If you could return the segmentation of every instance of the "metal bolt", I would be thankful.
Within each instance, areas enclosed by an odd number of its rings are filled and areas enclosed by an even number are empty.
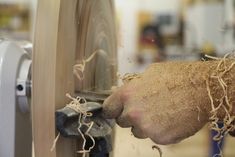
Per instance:
[[[19,91],[23,91],[24,88],[23,85],[19,84],[18,86],[17,84],[17,90]]]

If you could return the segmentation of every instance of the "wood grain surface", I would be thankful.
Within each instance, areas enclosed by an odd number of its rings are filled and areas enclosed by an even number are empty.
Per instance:
[[[74,157],[76,153],[76,149],[74,141],[61,138],[60,139],[57,144],[57,149],[51,152],[50,149],[51,148],[56,135],[55,128],[55,110],[64,107],[68,101],[65,96],[66,93],[74,93],[74,88],[72,68],[75,62],[76,31],[77,27],[74,20],[75,18],[77,0],[70,0],[69,4],[66,0],[40,0],[38,3],[38,7],[36,27],[33,58],[33,81],[32,102],[33,132],[35,151],[35,157]]]
[[[85,1],[79,1],[82,5],[79,6],[78,10],[78,23],[79,25],[77,35],[76,59],[76,63],[82,63],[82,60],[89,58],[94,52],[98,52],[97,53],[94,58],[86,65],[84,73],[84,80],[76,80],[76,91],[89,91],[104,92],[111,89],[112,86],[116,84],[117,60],[117,41],[115,25],[115,13],[114,4],[113,0],[87,0]]]
[[[33,84],[32,97],[32,112],[33,134],[35,157],[73,157],[77,156],[77,145],[82,141],[78,141],[60,138],[54,151],[50,151],[54,140],[57,134],[55,130],[55,110],[64,107],[69,101],[65,96],[66,93],[74,94],[74,90],[78,91],[90,90],[94,91],[109,90],[116,81],[116,43],[113,2],[112,0],[39,0],[38,7],[35,34],[34,45],[32,75]],[[73,73],[73,65],[80,62],[90,56],[95,50],[101,50],[92,62],[85,69],[84,81],[75,81]]]

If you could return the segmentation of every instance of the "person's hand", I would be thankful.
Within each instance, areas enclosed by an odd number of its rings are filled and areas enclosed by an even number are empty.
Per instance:
[[[170,63],[154,64],[138,77],[125,84],[119,88],[104,102],[103,113],[105,118],[115,118],[118,125],[122,127],[132,127],[132,131],[135,137],[140,138],[151,138],[155,143],[164,145],[176,143],[188,137],[193,135],[203,127],[208,121],[208,108],[206,107],[210,104],[206,89],[205,76],[207,75],[208,69],[201,64],[202,63]]]

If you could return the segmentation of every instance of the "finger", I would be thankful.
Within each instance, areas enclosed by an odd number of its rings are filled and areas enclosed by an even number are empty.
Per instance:
[[[110,119],[118,117],[121,113],[123,109],[123,105],[121,99],[121,94],[120,90],[118,90],[109,97],[104,101],[103,106],[102,114],[104,118],[106,118]]]
[[[131,130],[133,134],[136,138],[142,139],[146,139],[147,137],[147,136],[141,129],[134,127],[133,126]]]
[[[130,102],[129,105],[124,104],[123,111],[119,117],[117,118],[116,119],[117,124],[122,127],[125,128],[127,128],[133,126],[139,126],[143,120],[143,111],[142,107],[141,109],[135,106],[133,108],[133,105],[130,105]],[[127,101],[126,103],[128,103]]]
[[[124,128],[128,128],[132,126],[134,124],[131,123],[131,119],[129,117],[127,112],[126,111],[128,110],[124,109],[121,115],[122,116],[120,116],[116,119],[116,123],[121,127]]]
[[[228,133],[233,137],[235,137],[235,130],[231,131]]]
[[[235,129],[234,129],[230,131],[229,134],[233,137],[235,137]],[[235,125],[235,121],[233,121],[232,124]]]

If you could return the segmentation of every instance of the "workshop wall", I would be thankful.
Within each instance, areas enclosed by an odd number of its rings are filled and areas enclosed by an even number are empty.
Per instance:
[[[0,36],[3,37],[13,39],[24,40],[28,40],[32,41],[33,39],[33,35],[35,23],[36,13],[37,0],[0,0],[0,7],[2,7],[0,21],[1,21],[0,28]]]
[[[207,43],[212,44],[216,51],[218,55],[222,56],[230,51],[233,51],[235,47],[234,46],[234,16],[233,11],[234,13],[233,0],[227,0],[225,1],[216,1],[208,3],[202,3],[204,2],[194,4],[189,6],[185,11],[185,21],[186,25],[185,36],[185,46],[192,48],[198,48],[203,47]]]
[[[166,0],[162,1],[154,0],[116,0],[117,15],[118,19],[119,44],[118,58],[119,60],[119,73],[122,74],[129,73],[127,72],[139,71],[143,70],[146,66],[139,66],[135,64],[135,54],[137,53],[138,49],[138,15],[140,11],[144,12],[145,11],[151,13],[159,13],[168,12],[179,13],[180,11],[180,0]]]

